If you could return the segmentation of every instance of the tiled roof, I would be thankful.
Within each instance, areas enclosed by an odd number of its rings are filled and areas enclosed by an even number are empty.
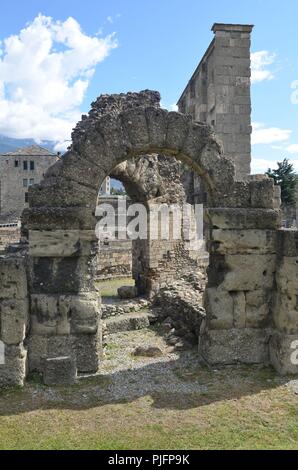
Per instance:
[[[37,145],[33,145],[31,146],[25,147],[17,149],[14,151],[6,153],[0,154],[3,156],[8,156],[12,157],[23,156],[27,157],[34,156],[56,156],[58,155],[46,149]]]

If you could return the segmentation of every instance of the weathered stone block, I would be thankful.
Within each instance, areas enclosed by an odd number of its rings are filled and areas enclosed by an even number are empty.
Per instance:
[[[0,337],[3,342],[9,345],[16,345],[20,343],[24,340],[28,324],[28,300],[17,300],[6,300],[1,302],[0,307],[1,330]]]
[[[66,207],[48,207],[40,208],[35,208],[26,209],[26,215],[28,230],[43,230],[47,231],[60,229],[67,230],[71,229],[76,230],[94,230],[97,222],[94,212],[95,212],[95,208]]]
[[[207,316],[207,323],[210,329],[229,329],[233,327],[233,298],[230,293],[217,288],[207,288],[205,296],[205,305]]]
[[[277,371],[280,375],[294,374],[298,374],[298,334],[292,335],[286,335],[281,333],[275,332],[270,339],[269,347],[270,355],[270,361],[273,366]]]
[[[145,113],[146,111],[146,116],[149,136],[152,147],[161,148],[165,148],[165,143],[167,131],[167,112],[162,109],[154,107],[147,107]]]
[[[298,295],[298,257],[284,257],[279,260],[278,267],[276,275],[276,281],[278,289],[280,292],[291,295]]]
[[[275,209],[275,202],[274,181],[269,178],[265,178],[261,181],[251,181],[249,182],[251,197],[251,206],[257,208]]]
[[[275,254],[277,251],[277,238],[276,231],[268,230],[252,230],[254,229],[242,230],[214,229],[212,233],[211,249],[214,253],[225,254]]]
[[[271,290],[260,289],[260,290],[249,291],[245,293],[246,301],[245,326],[249,328],[261,328],[267,326],[270,320],[269,315],[270,312],[269,307],[271,303]]]
[[[134,286],[122,286],[118,288],[118,294],[120,298],[125,299],[132,299],[136,297],[137,297],[138,293],[137,288]]]
[[[29,233],[29,254],[33,257],[59,257],[82,256],[90,255],[94,250],[97,245],[98,241],[94,230],[87,231],[75,230],[54,230],[56,231],[31,230]]]
[[[27,295],[27,277],[25,263],[25,259],[11,257],[7,258],[0,258],[0,299],[25,299]]]
[[[298,295],[292,294],[283,294],[278,291],[275,297],[275,303],[273,311],[273,316],[275,325],[278,330],[288,335],[298,334]],[[298,291],[298,285],[297,288]]]
[[[0,364],[0,387],[17,386],[23,386],[26,375],[26,368],[27,352],[25,348],[21,345],[5,345],[4,352],[4,364]]]
[[[39,258],[32,258],[31,277],[31,288],[33,293],[55,294],[61,292],[65,294],[69,293],[70,294],[85,291],[89,291],[93,289],[93,276],[95,268],[92,264],[92,256],[90,257],[76,257],[54,258],[43,257]]]
[[[189,126],[191,122],[191,116],[174,112],[169,112],[167,116],[167,124],[166,147],[168,149],[179,150],[183,148],[184,143],[187,137],[189,129]]]
[[[77,368],[79,372],[84,372],[88,373],[97,372],[98,368],[100,356],[100,345],[98,333],[96,334],[87,334],[77,335],[75,339],[75,344],[76,358]]]
[[[53,178],[52,182],[50,178],[44,181],[43,184],[38,184],[30,187],[28,192],[29,196],[29,203],[30,207],[58,207],[56,208],[65,207],[84,207],[91,208],[95,207],[98,194],[98,191],[93,188],[85,186],[74,181],[69,180],[66,178],[58,177],[60,178]]]
[[[250,291],[262,289],[272,289],[273,287],[274,275],[276,267],[276,255],[226,255],[225,260],[227,272],[221,285],[221,288],[228,291]]]
[[[132,147],[143,151],[149,150],[150,143],[146,116],[144,108],[141,107],[126,111],[122,115],[122,123]]]
[[[48,358],[45,360],[45,364],[43,378],[45,384],[49,386],[55,386],[59,385],[62,386],[73,385],[76,380],[76,367],[74,358],[65,356],[67,357],[62,357]]]
[[[96,333],[100,314],[100,303],[99,294],[91,292],[75,296],[39,294],[33,294],[31,297],[32,312],[31,327],[31,332],[35,334],[48,336],[55,335],[83,334]]]
[[[217,330],[210,330],[204,333],[204,334],[200,339],[199,351],[210,364],[232,364],[241,363],[246,364],[263,363],[267,363],[269,359],[268,352],[268,343],[269,335],[266,330],[260,329],[261,330],[245,328],[243,329]]]
[[[288,257],[294,257],[298,259],[298,230],[290,230],[282,229],[277,232],[278,238],[279,252],[281,256]]]
[[[246,301],[244,292],[234,292],[232,293],[233,303],[233,324],[234,328],[244,328],[246,325]]]
[[[239,208],[235,209],[231,208],[212,208],[206,209],[206,213],[209,217],[214,228],[223,229],[234,229],[238,230],[243,229],[262,229],[274,230],[280,227],[281,223],[281,216],[280,211],[269,209],[244,209]]]

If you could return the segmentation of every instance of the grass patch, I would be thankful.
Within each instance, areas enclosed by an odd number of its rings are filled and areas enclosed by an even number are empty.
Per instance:
[[[176,371],[182,381],[198,383],[206,387],[206,391],[181,396],[172,393],[170,383],[167,393],[156,395],[145,395],[118,403],[105,400],[106,392],[111,384],[109,377],[94,377],[83,380],[73,387],[49,389],[32,380],[21,390],[17,389],[1,392],[0,411],[0,449],[120,449],[298,449],[298,397],[284,385],[282,379],[276,377],[271,368],[243,368],[227,368],[214,372],[203,369],[184,371]]]
[[[127,285],[131,286],[135,285],[135,282],[132,278],[129,277],[125,278],[120,278],[103,281],[98,281],[96,284],[100,291],[102,297],[114,297],[118,299],[119,299],[117,293],[117,289],[122,286]]]

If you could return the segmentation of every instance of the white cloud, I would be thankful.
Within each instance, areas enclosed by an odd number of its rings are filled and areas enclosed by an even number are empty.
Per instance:
[[[298,156],[298,144],[293,144],[289,145],[287,148],[286,146],[286,151],[292,154],[297,154]]]
[[[290,137],[292,133],[292,130],[286,129],[282,129],[275,127],[271,127],[265,128],[264,124],[258,123],[252,123],[252,145],[259,144],[271,144],[271,143],[287,141]]]
[[[274,78],[273,73],[269,70],[268,66],[272,65],[276,59],[276,55],[272,54],[265,50],[261,51],[255,52],[251,54],[251,79],[252,83],[260,82],[266,80],[270,80]]]
[[[273,160],[262,158],[256,157],[252,157],[251,166],[251,173],[254,174],[261,174],[265,173],[268,169],[269,168],[277,168],[277,160]],[[294,165],[294,169],[298,172],[298,159],[291,159],[288,161]],[[280,161],[284,160],[283,159],[282,157],[279,161]]]
[[[65,22],[55,21],[49,17],[39,15],[16,35],[6,38],[2,43],[2,55],[0,55],[0,134],[16,138],[33,138],[37,141],[48,140],[63,142],[70,138],[71,131],[81,114],[79,109],[97,64],[103,61],[109,54],[113,48],[117,47],[117,42],[114,34],[101,38],[89,36],[83,33],[78,22],[70,16]]]

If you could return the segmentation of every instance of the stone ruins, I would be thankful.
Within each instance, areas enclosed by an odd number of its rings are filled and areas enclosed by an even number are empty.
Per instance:
[[[181,312],[186,312],[186,324],[191,334],[197,336],[198,357],[210,364],[271,364],[281,374],[298,374],[298,361],[292,359],[298,346],[298,231],[282,229],[279,194],[272,180],[263,175],[248,176],[248,167],[240,174],[241,163],[224,151],[224,144],[210,125],[182,112],[170,112],[161,108],[159,92],[146,90],[139,93],[100,96],[92,105],[88,115],[84,115],[73,131],[71,145],[67,153],[46,172],[44,180],[29,189],[29,208],[23,212],[20,244],[0,257],[1,325],[0,339],[4,346],[5,360],[0,366],[0,386],[22,385],[29,373],[39,372],[47,385],[74,383],[77,373],[95,373],[102,359],[103,327],[100,293],[94,284],[100,263],[99,244],[95,234],[96,220],[95,211],[99,188],[105,178],[111,175],[123,181],[132,200],[141,201],[150,208],[151,203],[184,203],[188,196],[181,181],[181,169],[186,167],[194,173],[204,191],[204,216],[206,223],[206,247],[209,254],[206,287],[196,275],[199,265],[197,254],[188,249],[188,240],[134,240],[132,249],[134,254],[132,270],[138,292],[157,303],[165,315],[171,315],[171,291],[184,290],[180,300]],[[249,27],[217,25],[214,29],[224,48],[235,47],[233,54],[242,54],[238,49],[248,47]],[[235,76],[236,97],[245,97],[248,80],[244,82]],[[246,71],[247,64],[239,63],[239,73]],[[233,64],[225,62],[230,72],[236,73]],[[228,119],[221,104],[222,120]],[[229,108],[227,115],[237,113]],[[248,126],[244,134],[250,138]],[[238,135],[234,127],[230,135]],[[217,80],[215,72],[211,79]],[[239,103],[239,114],[243,111]]]

